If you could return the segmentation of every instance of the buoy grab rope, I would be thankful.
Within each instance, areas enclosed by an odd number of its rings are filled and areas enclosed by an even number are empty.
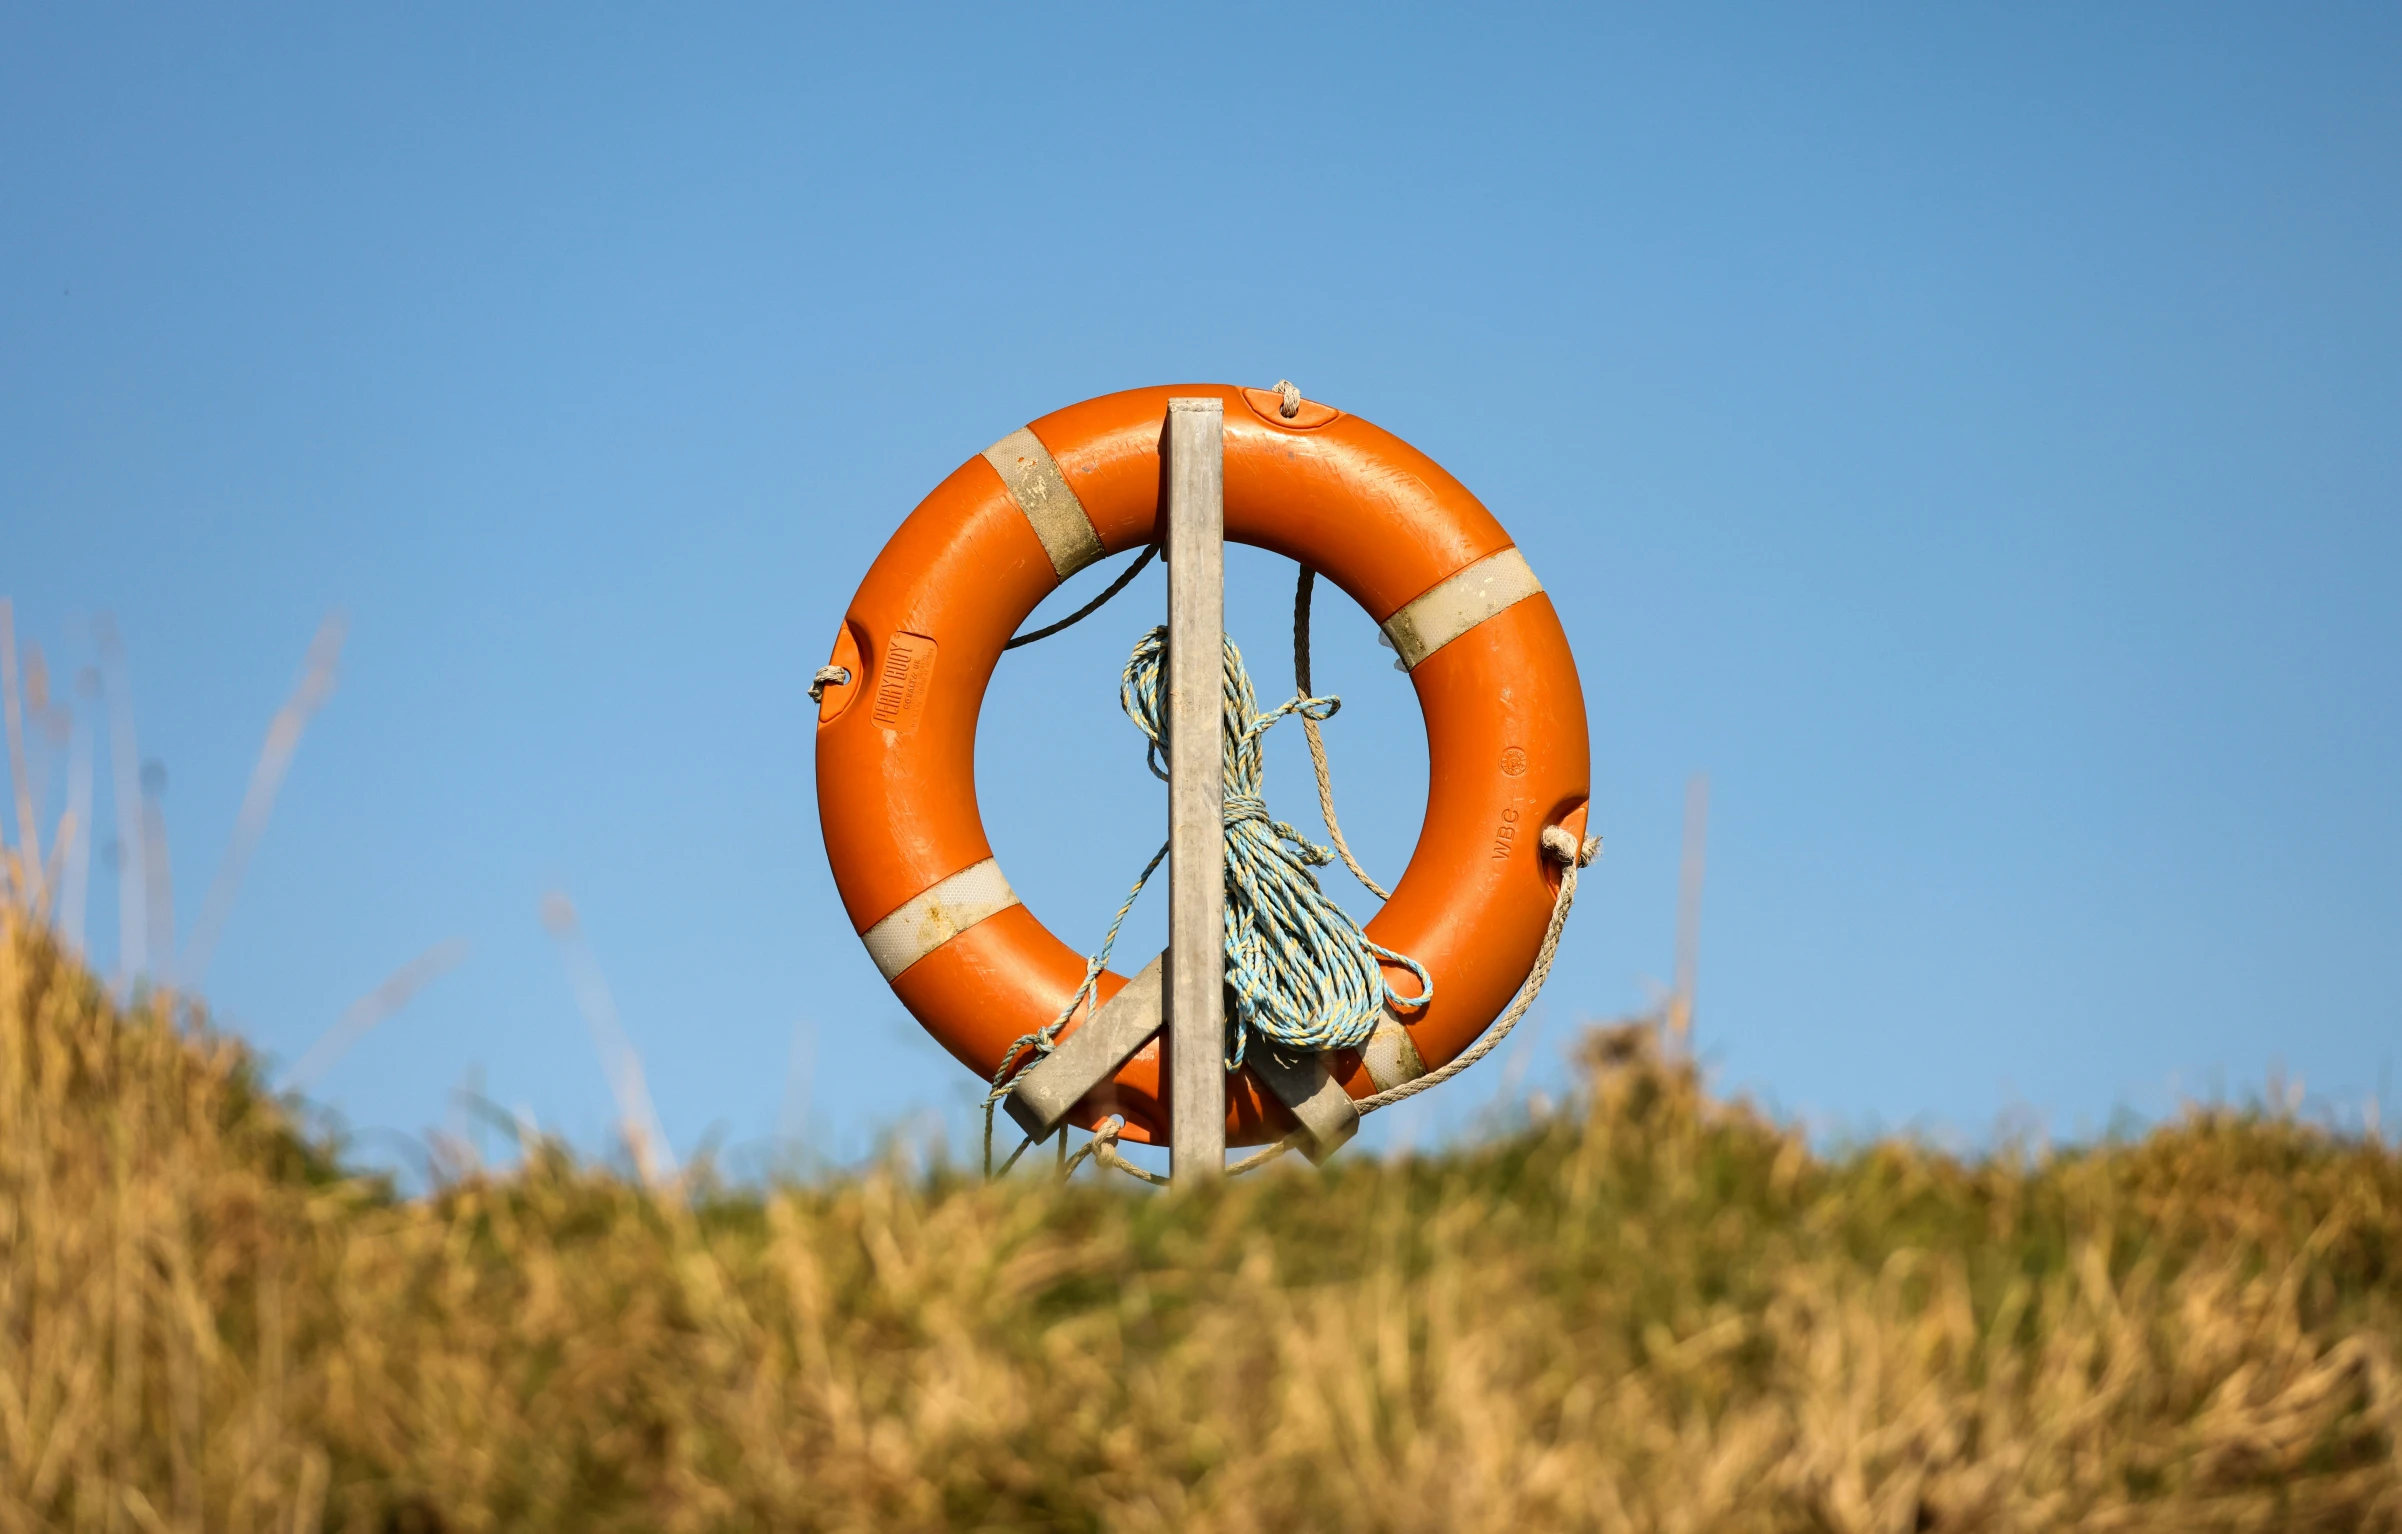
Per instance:
[[[1560,884],[1535,963],[1510,1004],[1469,1049],[1440,1068],[1357,1101],[1354,1108],[1362,1116],[1407,1099],[1451,1079],[1493,1051],[1507,1037],[1540,995],[1553,963],[1574,898],[1579,871],[1600,855],[1601,838],[1581,839],[1562,826],[1546,826],[1540,842],[1545,855],[1562,866]],[[1165,1180],[1131,1163],[1115,1151],[1115,1140],[1123,1121],[1113,1119],[1098,1127],[1088,1147],[1100,1164],[1127,1172],[1143,1180],[1165,1186]],[[1256,1170],[1301,1147],[1307,1131],[1297,1131],[1227,1167],[1226,1176],[1239,1176]],[[1058,1174],[1064,1179],[1084,1156],[1081,1150],[1077,1157],[1063,1160]]]
[[[1557,825],[1546,828],[1541,842],[1546,856],[1562,865],[1560,885],[1534,965],[1513,1001],[1471,1048],[1441,1068],[1358,1101],[1355,1106],[1362,1116],[1405,1100],[1453,1078],[1489,1054],[1505,1040],[1535,1002],[1548,978],[1575,894],[1580,869],[1590,864],[1601,850],[1601,838],[1580,839]],[[1065,1180],[1086,1158],[1154,1185],[1168,1186],[1168,1180],[1131,1162],[1116,1150],[1124,1119],[1112,1116],[1097,1126],[1086,1145],[1061,1161],[1057,1175]],[[1226,1167],[1230,1178],[1254,1171],[1301,1147],[1306,1131],[1298,1131]],[[990,1173],[989,1135],[990,1117],[987,1113],[987,1168]],[[1018,1157],[1014,1153],[1000,1170],[1005,1173]],[[1066,1129],[1058,1131],[1064,1148]]]

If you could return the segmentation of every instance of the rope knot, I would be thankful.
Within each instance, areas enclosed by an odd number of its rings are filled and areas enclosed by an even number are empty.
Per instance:
[[[1223,800],[1223,822],[1231,845],[1239,834],[1263,841],[1273,855],[1296,857],[1302,864],[1314,867],[1332,863],[1335,855],[1331,849],[1313,843],[1293,826],[1273,819],[1263,798],[1255,794],[1227,793]],[[1258,831],[1245,829],[1253,826],[1266,827],[1265,837]]]
[[[1580,842],[1571,831],[1560,825],[1545,826],[1540,838],[1542,849],[1556,861],[1581,868],[1590,865],[1602,850],[1602,838],[1594,837]]]
[[[1223,823],[1230,829],[1243,822],[1252,821],[1273,826],[1273,822],[1263,798],[1255,795],[1239,794],[1226,794],[1223,800]]]
[[[1299,387],[1288,380],[1279,379],[1275,390],[1281,397],[1280,415],[1287,420],[1297,417],[1303,397]]]
[[[1099,1163],[1149,1183],[1165,1186],[1168,1180],[1137,1166],[1120,1155],[1116,1149],[1124,1126],[1123,1117],[1112,1115],[1095,1126],[1091,1140],[1062,1164],[1061,1177],[1069,1176],[1088,1155]]]

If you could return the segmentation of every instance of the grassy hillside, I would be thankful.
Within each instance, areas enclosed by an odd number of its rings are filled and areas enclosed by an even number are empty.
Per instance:
[[[816,1529],[1431,1530],[2402,1529],[2402,1157],[2283,1118],[2215,1112],[2073,1154],[1965,1162],[1895,1140],[1829,1160],[1743,1107],[1713,1101],[1640,1030],[1593,1036],[1584,1094],[1505,1139],[1432,1157],[1279,1170],[1216,1194],[1168,1199],[1126,1183],[871,1172],[801,1187],[652,1194],[549,1146],[515,1170],[402,1201],[298,1135],[239,1047],[150,1008],[124,1013],[26,921],[0,919],[0,1529]]]

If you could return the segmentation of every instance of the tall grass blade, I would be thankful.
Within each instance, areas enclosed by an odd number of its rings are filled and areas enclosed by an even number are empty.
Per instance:
[[[472,949],[466,939],[454,938],[437,943],[410,960],[351,1005],[287,1070],[277,1083],[278,1092],[298,1092],[310,1089],[369,1032],[406,1006],[423,988],[464,961]]]
[[[541,922],[556,940],[577,1006],[586,1023],[616,1102],[621,1130],[643,1183],[655,1189],[664,1187],[674,1175],[674,1161],[651,1101],[640,1060],[621,1024],[613,995],[581,929],[580,917],[564,892],[553,891],[541,900]]]
[[[122,639],[112,616],[102,612],[94,619],[94,635],[107,702],[112,776],[112,808],[117,842],[118,924],[114,981],[119,994],[127,994],[149,971],[148,917],[150,880],[145,838],[146,820],[129,669]]]
[[[42,894],[42,856],[40,831],[36,816],[31,776],[26,751],[19,691],[19,672],[12,599],[0,596],[0,718],[4,723],[16,824],[19,878],[27,882],[22,897],[30,904],[39,904]]]
[[[172,957],[175,950],[175,916],[170,846],[165,817],[164,796],[168,780],[165,764],[153,758],[143,763],[140,775],[140,807],[142,864],[140,874],[144,898],[143,927],[155,967],[150,979],[162,989],[173,986]]]
[[[1689,778],[1686,793],[1680,869],[1673,988],[1666,1011],[1672,1043],[1689,1047],[1697,981],[1700,918],[1706,859],[1709,782],[1707,775],[1698,773]]]
[[[89,876],[94,829],[94,762],[91,702],[98,693],[97,675],[88,669],[78,681],[87,706],[70,714],[69,780],[67,806],[61,820],[61,836],[70,823],[77,829],[68,852],[55,915],[63,940],[79,958],[85,955]]]
[[[302,674],[288,698],[272,718],[254,765],[230,840],[201,905],[189,943],[176,968],[177,983],[190,990],[199,990],[238,894],[242,878],[271,817],[276,799],[308,724],[334,690],[340,653],[346,632],[346,619],[337,612],[325,618],[308,648]]]

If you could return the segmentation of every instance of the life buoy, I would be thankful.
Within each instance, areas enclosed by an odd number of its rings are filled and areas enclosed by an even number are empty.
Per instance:
[[[1417,957],[1435,976],[1434,1000],[1419,1013],[1389,1015],[1362,1050],[1338,1052],[1333,1075],[1356,1100],[1443,1065],[1475,1042],[1526,979],[1552,911],[1560,870],[1538,850],[1546,826],[1583,837],[1590,762],[1582,688],[1555,608],[1501,524],[1452,476],[1404,441],[1352,415],[1269,391],[1216,385],[1130,390],[1070,406],[1012,433],[956,470],[912,511],[867,572],[838,633],[820,702],[816,754],[819,809],[829,860],[849,918],[901,1002],[966,1067],[990,1079],[1013,1041],[1051,1023],[1083,977],[1085,962],[1020,903],[994,860],[975,799],[973,755],[981,699],[1005,644],[1047,593],[1092,561],[1153,542],[1160,501],[1162,428],[1170,396],[1224,400],[1224,536],[1297,559],[1340,587],[1380,623],[1409,672],[1428,732],[1429,802],[1412,860],[1366,931],[1381,946]],[[1164,1036],[1151,1042],[1088,1099],[1076,1123],[1122,1114],[1124,1139],[1168,1143]],[[1245,1070],[1228,1078],[1228,1144],[1258,1144],[1292,1128],[1289,1112]],[[1128,982],[1109,972],[1097,984],[1102,1003]]]

